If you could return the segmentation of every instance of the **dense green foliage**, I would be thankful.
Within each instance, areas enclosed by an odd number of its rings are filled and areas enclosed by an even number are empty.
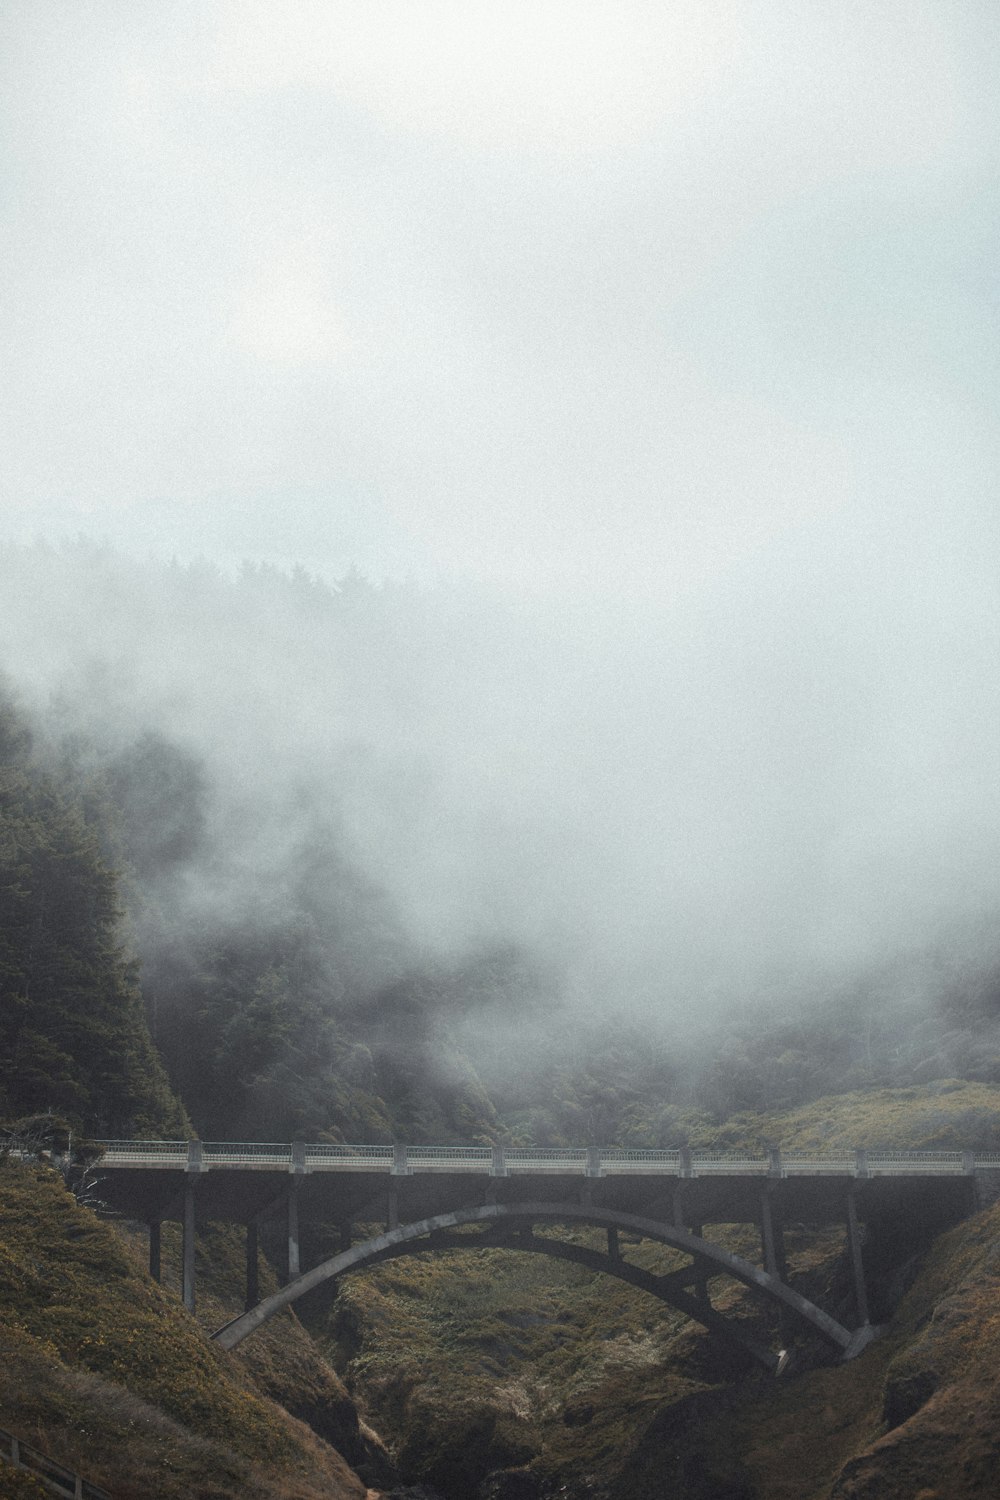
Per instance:
[[[98,838],[79,806],[62,792],[55,780],[31,762],[29,737],[11,704],[0,699],[0,1116],[17,1117],[52,1109],[98,1135],[145,1133],[176,1135],[186,1129],[185,1113],[172,1095],[149,1036],[133,968],[122,947],[116,879],[101,854]]]

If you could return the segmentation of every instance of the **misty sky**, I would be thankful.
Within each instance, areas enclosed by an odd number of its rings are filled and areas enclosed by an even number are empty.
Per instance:
[[[367,572],[613,589],[685,587],[788,534],[878,510],[884,527],[926,532],[933,545],[981,547],[995,472],[997,132],[1000,17],[991,3],[660,0],[656,3],[305,3],[7,0],[0,17],[3,82],[3,507],[18,536],[86,531],[166,554],[267,558],[335,573],[353,561]]]
[[[437,818],[468,793],[435,908],[458,912],[475,868],[481,900],[537,935],[542,910],[598,948],[663,982],[683,931],[693,973],[760,951],[865,951],[872,923],[889,943],[994,903],[1000,848],[1000,520],[997,469],[1000,10],[993,3],[909,0],[659,0],[655,3],[291,0],[274,3],[8,0],[0,10],[3,382],[0,452],[3,537],[92,535],[142,556],[269,561],[338,577],[348,568],[521,600],[550,642],[527,660],[485,627],[466,681],[428,669],[450,738]],[[385,868],[418,885],[429,867],[402,824]]]

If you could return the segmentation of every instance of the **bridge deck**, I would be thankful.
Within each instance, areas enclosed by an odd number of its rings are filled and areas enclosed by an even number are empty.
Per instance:
[[[631,1148],[396,1145],[391,1144],[103,1141],[95,1191],[105,1208],[150,1225],[150,1274],[160,1275],[162,1222],[182,1223],[182,1296],[194,1308],[196,1225],[222,1220],[247,1226],[247,1307],[258,1302],[258,1231],[266,1223],[285,1237],[287,1281],[297,1297],[302,1289],[300,1227],[312,1226],[310,1243],[328,1244],[331,1232],[349,1247],[356,1229],[367,1235],[365,1255],[382,1243],[371,1226],[384,1223],[387,1236],[419,1238],[436,1225],[464,1223],[490,1216],[524,1226],[539,1214],[549,1219],[592,1220],[606,1226],[655,1226],[658,1238],[693,1246],[702,1259],[722,1255],[704,1237],[706,1225],[757,1225],[770,1275],[780,1265],[782,1225],[846,1225],[861,1324],[868,1324],[859,1223],[876,1236],[886,1230],[918,1239],[969,1212],[1000,1183],[1000,1153],[941,1151],[768,1152],[758,1155]],[[609,1267],[621,1271],[609,1241]],[[335,1273],[327,1261],[319,1279]]]

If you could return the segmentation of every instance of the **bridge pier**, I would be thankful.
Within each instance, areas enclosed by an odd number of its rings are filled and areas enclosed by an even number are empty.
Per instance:
[[[708,1273],[702,1264],[698,1263],[695,1267],[695,1275],[693,1279],[694,1292],[698,1301],[706,1306],[710,1305],[710,1298],[708,1285],[709,1277]],[[690,1227],[690,1233],[698,1239],[704,1239],[704,1227],[701,1223]]]
[[[861,1233],[858,1219],[855,1192],[850,1188],[847,1197],[847,1231],[854,1286],[856,1310],[859,1324],[864,1327],[870,1322],[867,1292],[863,1263]]]
[[[779,1218],[775,1218],[774,1209],[771,1202],[771,1188],[765,1187],[760,1196],[760,1244],[765,1262],[765,1271],[782,1282],[787,1280],[787,1263],[784,1254],[784,1227]]]
[[[683,1182],[678,1182],[673,1190],[673,1223],[675,1228],[684,1228],[684,1200],[685,1186]]]
[[[288,1282],[294,1280],[300,1273],[299,1203],[298,1198],[300,1179],[292,1176],[288,1186],[286,1211],[287,1241],[286,1264]]]
[[[762,1252],[765,1270],[787,1284],[787,1262],[784,1245],[783,1222],[774,1214],[771,1183],[766,1183],[761,1192],[761,1206],[760,1221]],[[790,1336],[789,1317],[785,1309],[779,1308],[779,1328],[784,1341]]]
[[[390,1182],[387,1192],[386,1213],[386,1226],[387,1232],[397,1229],[399,1225],[398,1198],[398,1185],[394,1182]]]
[[[621,1258],[617,1225],[608,1226],[607,1235],[608,1256],[611,1261],[618,1262]]]

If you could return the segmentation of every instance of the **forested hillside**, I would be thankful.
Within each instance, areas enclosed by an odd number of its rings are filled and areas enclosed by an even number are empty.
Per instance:
[[[124,946],[117,877],[101,850],[101,828],[83,805],[32,760],[30,733],[7,697],[0,697],[0,1118],[53,1112],[96,1134],[179,1134],[188,1129],[185,1111],[169,1087],[161,1060],[150,1039],[137,979],[135,958]]]
[[[479,801],[497,766],[468,731],[443,768],[429,754],[430,736],[459,726],[441,680],[441,641],[458,650],[467,621],[415,596],[250,571],[240,580],[150,565],[137,582],[121,559],[89,549],[30,560],[35,616],[83,572],[104,605],[84,652],[6,623],[8,677],[0,707],[0,1116],[16,1141],[108,1136],[689,1146],[720,1150],[870,1146],[996,1149],[1000,1138],[1000,967],[997,928],[983,908],[809,970],[788,949],[774,971],[680,996],[676,974],[652,997],[651,949],[608,989],[601,988],[621,935],[597,930],[603,872],[579,880],[595,925],[584,945],[594,967],[585,985],[566,910],[511,897],[529,864],[510,852],[539,809]],[[572,1494],[623,1500],[680,1486],[696,1497],[900,1495],[921,1462],[943,1473],[934,1445],[981,1376],[962,1376],[947,1319],[929,1336],[952,1274],[963,1278],[961,1338],[977,1341],[980,1374],[994,1345],[982,1317],[994,1278],[987,1218],[950,1240],[858,1377],[808,1367],[793,1390],[774,1399],[681,1322],[588,1271],[531,1267],[505,1250],[403,1265],[348,1282],[333,1303],[307,1309],[311,1331],[389,1444],[401,1477],[455,1500]],[[129,1494],[112,1383],[133,1388],[134,1468],[147,1487],[162,1449],[178,1496],[201,1467],[224,1494],[310,1495],[327,1482],[360,1499],[362,1485],[343,1458],[388,1488],[395,1471],[302,1327],[285,1322],[235,1380],[217,1360],[204,1365],[205,1409],[187,1410],[179,1366],[199,1360],[196,1329],[91,1222],[46,1165],[5,1168],[4,1340],[11,1376],[5,1400],[48,1435],[65,1461],[93,1461]],[[836,1302],[845,1282],[842,1235],[795,1246],[799,1283]],[[220,1321],[239,1303],[239,1251],[221,1237],[204,1258],[205,1316]],[[930,1249],[911,1245],[875,1289],[888,1317]],[[495,835],[511,843],[482,890],[462,890],[477,819],[489,868]],[[421,825],[445,816],[464,782],[476,811],[456,842]],[[279,678],[281,651],[336,677],[336,693]],[[254,631],[266,638],[267,692],[257,655],[231,680],[220,661]],[[136,1355],[158,1319],[180,1361],[172,1376]],[[215,671],[186,681],[187,652],[199,630],[216,643]],[[985,1442],[965,1446],[970,1475],[954,1493],[971,1496],[996,1457]],[[784,1490],[768,1442],[809,1476]],[[147,635],[125,628],[140,593],[149,612]],[[271,1397],[313,1425],[310,1437],[265,1404]],[[94,1440],[78,1440],[68,1410]],[[404,642],[408,668],[390,667]]]
[[[70,548],[6,548],[0,566],[9,608],[0,624],[0,649],[11,683],[4,697],[4,1077],[8,1114],[51,1108],[100,1131],[182,1128],[141,1029],[142,1010],[173,1089],[203,1137],[461,1140],[675,1144],[704,1117],[789,1107],[831,1092],[949,1078],[1000,1081],[1000,941],[980,893],[959,916],[946,886],[939,915],[898,935],[873,903],[868,944],[806,963],[791,918],[762,969],[763,934],[748,936],[745,970],[733,969],[728,917],[705,907],[700,921],[721,943],[716,970],[691,969],[700,936],[673,911],[671,945],[653,948],[643,912],[662,896],[665,922],[687,875],[683,858],[624,903],[608,840],[630,840],[646,775],[618,804],[606,796],[614,762],[567,735],[596,726],[569,713],[581,663],[534,627],[497,605],[348,577],[335,584],[248,566],[235,581],[209,568],[143,564],[82,542]],[[132,1040],[96,1071],[89,1060],[116,1016],[132,1015]],[[646,732],[639,718],[623,723],[621,749],[637,754]]]

